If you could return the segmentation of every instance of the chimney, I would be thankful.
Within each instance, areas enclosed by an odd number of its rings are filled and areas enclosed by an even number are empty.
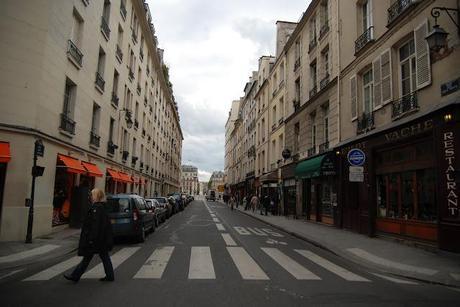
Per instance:
[[[277,21],[276,23],[277,27],[276,42],[276,58],[278,58],[282,51],[290,36],[295,29],[297,25],[297,23],[293,22],[281,21]]]

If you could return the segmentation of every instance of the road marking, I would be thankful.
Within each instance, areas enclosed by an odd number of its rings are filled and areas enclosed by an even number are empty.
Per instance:
[[[243,279],[248,280],[269,280],[269,278],[251,256],[246,252],[244,248],[240,247],[226,247],[233,261],[240,273]]]
[[[211,217],[215,218],[217,216],[213,213],[209,214],[211,215]]]
[[[0,280],[13,275],[19,272],[25,270],[23,269],[17,269],[19,270],[14,270],[1,276],[0,275]]]
[[[327,270],[339,276],[348,281],[370,282],[370,280],[353,273],[337,265],[324,258],[309,251],[305,250],[301,250],[295,249],[295,251],[311,261],[322,267]]]
[[[455,279],[456,280],[460,280],[460,273],[450,273],[451,277]]]
[[[223,225],[219,223],[217,223],[216,226],[219,231],[225,231],[225,229]]]
[[[19,261],[27,258],[39,255],[50,252],[51,251],[60,247],[60,246],[57,245],[47,244],[42,246],[25,251],[20,252],[6,256],[1,256],[0,259],[0,263],[6,263]]]
[[[139,247],[132,247],[130,248],[123,248],[113,255],[111,257],[113,268],[114,270],[141,248]],[[83,279],[98,278],[103,277],[105,273],[104,274],[103,264],[101,263],[86,273],[82,276]]]
[[[174,250],[174,246],[167,246],[161,247],[156,249],[147,260],[145,264],[141,268],[134,277],[136,279],[160,279],[162,276],[167,265]]]
[[[266,233],[257,228],[254,228],[254,229],[250,227],[247,227],[248,230],[255,234],[259,236],[269,236]]]
[[[381,274],[373,273],[372,274],[383,279],[399,284],[417,285],[418,285],[418,283],[402,279],[386,276]]]
[[[262,250],[282,267],[297,279],[300,280],[321,280],[321,278],[305,268],[288,256],[283,253],[279,250],[275,248],[261,248]]]
[[[347,251],[365,260],[372,262],[376,264],[394,268],[405,271],[427,275],[435,275],[438,271],[436,270],[420,267],[405,264],[392,261],[386,259],[367,252],[367,251],[357,248],[348,248]]]
[[[82,257],[75,256],[67,260],[57,264],[36,274],[29,277],[23,280],[24,281],[39,281],[48,280],[62,273],[63,273],[69,269],[76,266],[82,259]]]
[[[189,271],[188,279],[216,279],[211,255],[210,247],[192,247],[191,252]]]
[[[222,236],[227,246],[235,246],[237,245],[235,241],[233,239],[230,234],[226,233],[222,233]]]
[[[268,228],[262,228],[262,230],[266,232],[270,235],[277,237],[283,237],[285,236],[279,233],[275,232],[272,230]]]
[[[232,227],[241,235],[250,235],[250,232],[248,231],[243,227],[237,226]]]
[[[213,218],[213,222],[219,223],[221,221],[217,218]]]
[[[267,239],[266,243],[268,244],[275,245],[273,244],[287,245],[287,243],[282,241],[278,241],[270,238],[268,239]]]

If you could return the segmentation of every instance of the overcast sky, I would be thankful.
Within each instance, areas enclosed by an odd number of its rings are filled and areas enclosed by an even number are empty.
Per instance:
[[[294,0],[285,1],[271,0],[148,0],[159,42],[160,47],[165,49],[165,61],[170,68],[171,79],[181,118],[181,125],[184,135],[182,163],[195,165],[199,170],[200,181],[207,181],[214,170],[223,170],[224,166],[225,126],[231,102],[243,95],[243,88],[253,70],[257,70],[258,58],[262,55],[274,54],[275,48],[276,20],[297,21],[310,1]]]

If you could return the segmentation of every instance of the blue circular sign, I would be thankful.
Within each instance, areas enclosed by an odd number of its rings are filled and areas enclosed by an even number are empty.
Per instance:
[[[357,166],[362,166],[365,162],[366,157],[364,152],[362,150],[358,149],[351,149],[348,153],[347,157],[350,164],[350,165]]]

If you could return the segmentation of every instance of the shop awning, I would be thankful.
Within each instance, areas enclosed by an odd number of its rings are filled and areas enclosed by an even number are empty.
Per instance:
[[[277,183],[278,179],[278,171],[274,171],[260,176],[260,182],[267,182],[272,181],[270,182],[276,181]]]
[[[133,183],[133,181],[130,175],[122,172],[119,172],[119,176],[121,177],[121,181],[127,183]]]
[[[80,174],[86,172],[86,171],[81,164],[79,160],[74,158],[58,154],[58,157],[60,161],[64,164],[67,169],[67,172],[71,173],[75,173]]]
[[[119,172],[115,170],[107,168],[107,172],[112,179],[112,180],[120,182],[123,182],[124,181],[122,177],[121,177]]]
[[[6,163],[10,161],[11,159],[10,148],[10,144],[7,142],[0,142],[0,163]]]
[[[87,162],[82,161],[81,163],[86,170],[89,176],[96,177],[103,177],[103,174],[99,168],[95,164]]]
[[[297,166],[295,170],[295,174],[297,178],[301,178],[301,179],[318,177],[323,175],[326,176],[335,175],[335,171],[334,158],[333,154],[323,154],[325,155],[318,156],[311,159],[300,162]]]

